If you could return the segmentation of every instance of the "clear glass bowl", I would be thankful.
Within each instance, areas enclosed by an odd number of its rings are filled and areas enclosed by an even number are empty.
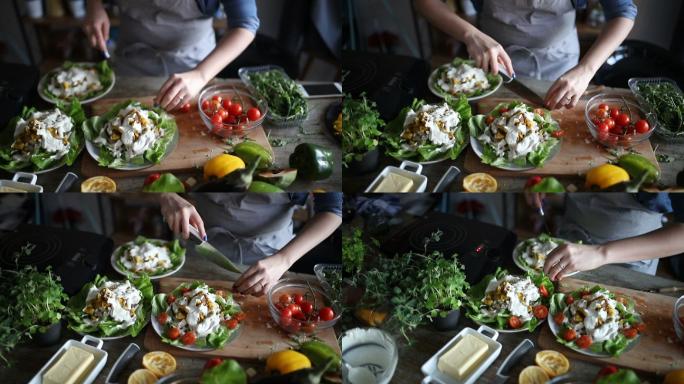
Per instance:
[[[237,135],[241,136],[250,131],[253,130],[262,124],[268,112],[268,106],[265,100],[256,98],[249,93],[236,89],[235,85],[225,84],[216,84],[204,88],[200,93],[197,106],[201,118],[207,128],[208,132],[225,138]],[[202,103],[206,100],[210,101],[214,95],[218,95],[225,99],[229,97],[234,102],[241,102],[245,119],[247,110],[253,107],[257,107],[260,110],[261,114],[259,120],[233,123],[224,123],[218,126],[214,126],[211,121],[211,117],[204,112],[201,107]]]
[[[648,113],[637,104],[618,95],[604,94],[598,94],[590,99],[587,103],[585,109],[585,121],[592,136],[596,141],[605,146],[611,148],[626,148],[649,139],[655,131],[657,127],[657,123],[652,114]],[[632,122],[635,122],[642,118],[647,120],[650,126],[650,130],[644,134],[635,133],[627,135],[619,135],[611,132],[603,133],[598,132],[597,126],[593,121],[593,117],[600,103],[604,103],[610,106],[618,106],[622,107],[626,104],[631,112],[632,118]]]
[[[309,334],[314,333],[318,330],[333,327],[341,317],[341,312],[338,306],[332,304],[331,299],[320,284],[302,279],[283,279],[271,287],[267,295],[269,310],[273,318],[280,328],[289,333],[300,334]],[[318,309],[324,306],[331,306],[335,314],[334,318],[328,321],[322,321],[300,320],[293,317],[289,320],[282,320],[279,309],[276,305],[278,302],[280,295],[285,294],[293,295],[297,293],[302,295],[309,294],[313,291],[317,302]]]

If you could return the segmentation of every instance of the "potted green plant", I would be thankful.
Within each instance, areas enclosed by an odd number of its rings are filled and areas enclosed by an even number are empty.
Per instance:
[[[424,307],[427,312],[427,316],[438,330],[447,331],[456,329],[460,318],[460,308],[467,297],[465,292],[470,288],[466,278],[463,265],[459,263],[457,259],[443,258],[440,252],[435,252],[424,261],[417,278],[419,290],[418,295],[423,302]]]
[[[343,163],[346,168],[353,173],[358,174],[362,174],[371,172],[377,169],[379,161],[379,151],[377,149],[382,132],[378,129],[385,125],[378,112],[375,103],[366,99],[365,95],[362,94],[360,99],[355,99],[350,96],[346,95],[342,105],[342,133]]]

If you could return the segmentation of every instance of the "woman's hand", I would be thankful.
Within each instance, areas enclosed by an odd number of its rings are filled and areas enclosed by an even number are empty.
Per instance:
[[[197,95],[207,82],[200,70],[194,69],[187,72],[171,75],[162,86],[154,101],[167,111],[171,111],[180,107]]]
[[[547,257],[544,266],[544,272],[549,276],[551,280],[558,280],[574,272],[577,272],[596,269],[607,263],[607,259],[603,247],[595,245],[569,244],[563,244],[550,253]]]
[[[475,29],[466,35],[464,39],[469,55],[475,62],[478,67],[482,68],[485,72],[489,72],[493,74],[498,74],[499,70],[499,64],[503,65],[510,76],[514,76],[514,72],[510,57],[499,43],[487,35]]]
[[[267,293],[272,286],[277,283],[281,276],[288,270],[291,265],[284,255],[278,253],[261,260],[247,269],[235,283],[233,289],[238,292],[251,295],[260,296]]]
[[[163,193],[160,198],[161,206],[161,212],[170,229],[177,235],[181,234],[183,239],[188,239],[189,235],[189,226],[192,225],[197,229],[201,237],[206,241],[207,237],[202,219],[196,210],[194,206],[184,199],[174,193]]]
[[[107,52],[106,42],[109,38],[110,21],[106,12],[100,0],[90,0],[86,2],[87,4],[87,11],[84,23],[84,31],[92,46],[104,52]]]
[[[556,109],[564,106],[569,109],[574,108],[586,90],[595,73],[587,67],[580,64],[567,72],[558,79],[550,88],[547,93],[545,100],[546,106],[550,109]]]

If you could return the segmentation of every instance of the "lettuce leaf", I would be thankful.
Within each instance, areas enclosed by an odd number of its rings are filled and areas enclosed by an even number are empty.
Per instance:
[[[48,85],[52,82],[53,78],[56,76],[59,69],[63,69],[67,70],[73,67],[91,68],[91,66],[86,64],[67,61],[59,68],[50,73],[48,78],[45,82],[42,91],[47,96],[55,102],[62,100],[86,100],[97,96],[101,94],[105,93],[114,80],[114,72],[111,68],[106,60],[104,60],[95,64],[94,68],[97,70],[99,79],[103,89],[89,92],[83,96],[79,97],[65,98],[60,97],[50,92]]]
[[[132,242],[136,245],[140,246],[147,242],[160,246],[166,247],[169,251],[169,258],[171,261],[171,267],[160,269],[148,275],[154,277],[155,276],[163,274],[176,268],[180,265],[185,255],[186,250],[182,247],[177,239],[170,241],[166,241],[153,239],[149,239],[143,236],[139,236]],[[121,256],[132,248],[128,243],[121,246],[117,251],[115,255],[115,263],[120,270],[124,271],[128,271],[128,270],[121,260]],[[133,271],[129,271],[132,275],[136,275]]]

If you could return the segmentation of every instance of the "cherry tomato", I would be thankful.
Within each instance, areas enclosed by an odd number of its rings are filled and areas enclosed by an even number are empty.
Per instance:
[[[294,333],[296,333],[300,331],[301,326],[301,322],[297,321],[292,321],[287,328],[289,332]]]
[[[185,345],[189,345],[194,344],[196,340],[196,336],[195,332],[191,331],[190,331],[186,333],[181,337],[181,342]]]
[[[212,100],[210,103],[210,104],[209,108],[214,111],[221,107],[221,102],[216,100]]]
[[[201,104],[201,109],[206,111],[207,110],[209,109],[210,105],[210,101],[208,100],[203,100]]]
[[[641,119],[635,123],[635,127],[636,131],[637,132],[641,134],[648,132],[650,130],[650,126],[647,120],[643,119]]]
[[[584,291],[580,292],[580,297],[583,298],[587,296],[590,296],[592,292],[584,290],[586,291]]]
[[[203,368],[203,370],[207,370],[219,365],[223,362],[223,359],[219,358],[212,358],[206,362]]]
[[[330,307],[322,307],[319,312],[319,316],[322,321],[329,321],[333,319],[335,315],[333,309]]]
[[[573,296],[569,294],[565,296],[564,300],[566,304],[566,305],[570,305],[575,301],[574,296]]]
[[[530,188],[538,184],[542,181],[542,177],[540,176],[532,176],[530,177],[529,177],[525,185],[525,188]]]
[[[191,104],[190,103],[186,103],[179,107],[180,112],[184,113],[188,113],[189,112],[191,108]]]
[[[559,312],[555,314],[553,318],[554,322],[559,326],[563,324],[565,320],[565,317],[563,313],[561,312]]]
[[[604,119],[610,116],[608,110],[603,109],[599,109],[598,111],[597,109],[596,116],[600,119]]]
[[[635,338],[638,334],[638,330],[632,327],[633,328],[628,328],[624,330],[623,331],[622,333],[624,334],[626,338],[631,339]]]
[[[233,318],[226,321],[226,325],[230,330],[237,328],[238,324],[239,323],[237,319]]]
[[[611,375],[617,372],[618,368],[616,366],[612,365],[606,365],[598,372],[597,377],[598,378]]]
[[[227,118],[225,120],[224,118],[224,123],[227,124],[236,124],[237,122],[237,120],[235,116],[229,114]]]
[[[222,127],[223,119],[221,115],[217,113],[218,114],[214,114],[211,118],[211,121],[212,125],[216,127],[216,126],[220,127],[221,125]]]
[[[499,113],[502,114],[509,111],[509,108],[505,107],[503,107],[499,109]]]
[[[187,287],[184,287],[180,288],[180,290],[181,294],[185,295],[185,294],[191,290],[191,289]]]
[[[643,333],[646,329],[646,324],[644,323],[639,323],[635,325],[632,327],[638,330],[637,331],[640,333]]]
[[[630,119],[629,115],[625,113],[622,113],[618,115],[618,116],[615,120],[616,125],[621,127],[625,127],[629,125],[630,121]]]
[[[251,107],[247,112],[247,115],[250,121],[254,121],[258,120],[261,116],[261,113],[259,109],[255,107]]]
[[[308,315],[312,313],[313,311],[313,304],[310,302],[306,301],[302,301],[301,305],[301,309],[304,314]]]
[[[543,285],[540,285],[539,288],[539,292],[542,297],[548,297],[549,295],[547,288]]]
[[[278,301],[282,304],[286,305],[291,303],[292,301],[292,299],[290,295],[288,294],[283,294],[279,296],[279,300]]]
[[[300,305],[303,303],[304,299],[304,297],[300,294],[298,293],[293,295],[292,299],[295,304]]]
[[[522,325],[522,323],[519,317],[515,316],[510,316],[507,322],[509,327],[513,329],[516,329],[521,327]]]
[[[223,99],[220,95],[215,95],[213,96],[212,96],[211,100],[214,101],[218,101],[216,102],[221,103]]]
[[[242,106],[240,103],[234,103],[230,106],[229,110],[230,114],[236,116],[238,116],[242,114],[243,107]]]
[[[227,99],[222,100],[222,105],[224,109],[229,110],[231,105],[232,105],[232,101],[230,99],[226,98]]]
[[[158,173],[153,173],[146,177],[144,184],[146,186],[154,182],[160,178],[162,174]]]
[[[489,115],[485,118],[485,123],[488,125],[492,123],[494,119],[494,117]]]
[[[293,318],[297,319],[298,320],[306,320],[306,316],[301,310],[297,312],[293,312]]]
[[[168,294],[166,297],[166,300],[167,304],[171,304],[175,302],[176,301],[176,297],[172,294]]]
[[[246,319],[246,314],[243,312],[238,312],[238,313],[234,315],[234,318],[241,322]]]
[[[615,107],[611,108],[610,109],[610,117],[614,119],[616,119],[621,113],[619,109]]]
[[[168,319],[168,314],[165,312],[161,312],[157,317],[158,322],[162,325],[164,325],[167,323]]]
[[[592,124],[593,122],[594,126],[597,126],[602,123],[602,120],[597,118],[593,118],[595,119],[592,119]]]
[[[167,332],[167,337],[172,340],[177,340],[180,335],[180,330],[176,327],[171,327]]]
[[[283,317],[292,317],[292,310],[289,308],[285,308],[280,311],[280,316]]]
[[[565,136],[565,131],[563,130],[556,130],[551,133],[551,136],[555,138],[560,138]]]
[[[614,126],[615,128],[615,120],[611,118],[608,118],[602,121],[608,126],[608,127],[612,129]]]
[[[284,328],[288,328],[291,324],[293,321],[294,320],[290,317],[281,317],[279,321],[280,326]]]
[[[604,122],[605,123],[600,123],[597,127],[598,132],[601,133],[606,133],[610,131],[610,127]]]
[[[542,319],[546,318],[548,315],[548,309],[546,306],[542,305],[538,305],[533,308],[533,313],[536,318],[541,320]]]
[[[577,336],[575,330],[570,328],[568,328],[564,330],[562,335],[564,340],[568,341],[572,341],[575,340]]]
[[[624,133],[623,127],[617,125],[612,128],[610,128],[610,133],[617,135],[623,135]]]
[[[301,326],[301,330],[305,333],[309,334],[314,333],[314,332],[316,328],[316,323],[312,322],[307,322]]]
[[[589,335],[584,335],[580,337],[575,341],[575,342],[578,347],[584,349],[588,348],[592,345],[593,341]]]
[[[609,108],[608,104],[602,103],[600,105],[599,103],[598,110],[603,110],[607,111]]]

